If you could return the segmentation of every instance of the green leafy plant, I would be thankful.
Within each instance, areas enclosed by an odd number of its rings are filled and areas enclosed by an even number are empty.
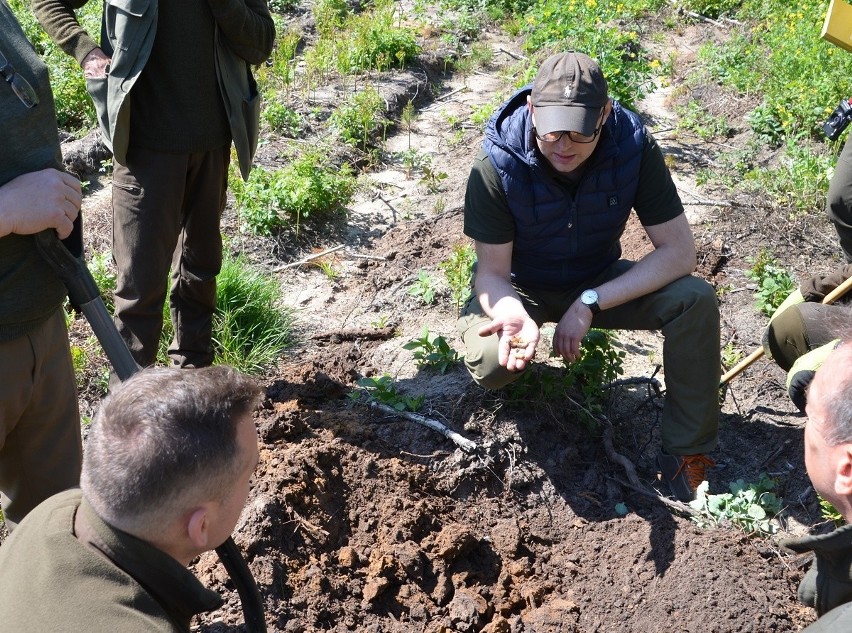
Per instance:
[[[317,220],[329,217],[339,211],[351,198],[357,183],[350,167],[346,164],[336,168],[328,164],[327,160],[318,150],[305,153],[281,169],[272,171],[262,167],[255,167],[246,183],[238,177],[229,178],[229,182],[234,195],[239,216],[251,232],[260,235],[271,235],[290,222],[294,223],[297,233],[301,220],[310,216]]]
[[[421,408],[426,398],[422,395],[416,396],[408,396],[400,393],[396,384],[388,373],[378,377],[366,377],[359,379],[356,383],[367,396],[368,401],[374,401],[389,406],[398,411],[409,411],[416,412]],[[358,400],[362,393],[355,391],[350,394],[351,399]]]
[[[438,284],[436,280],[431,274],[424,270],[419,270],[417,279],[407,291],[409,295],[419,298],[425,305],[431,305],[435,303]]]
[[[746,534],[765,535],[773,534],[777,529],[770,521],[782,511],[781,500],[772,491],[775,487],[775,482],[763,473],[757,483],[747,483],[741,479],[729,484],[730,492],[716,495],[708,494],[708,482],[702,482],[697,489],[696,499],[688,504],[700,514],[694,519],[701,525],[715,525],[729,523],[741,528]]]
[[[448,174],[445,172],[432,169],[431,164],[423,164],[421,168],[423,173],[420,184],[424,185],[429,193],[437,193],[441,191],[442,181],[448,178]]]
[[[441,335],[430,337],[428,327],[423,326],[420,337],[402,345],[404,349],[414,351],[414,356],[417,366],[429,369],[434,369],[443,374],[459,361],[459,355],[446,341]]]
[[[332,112],[330,120],[343,140],[350,145],[357,146],[366,151],[371,138],[383,130],[390,121],[384,116],[385,108],[385,101],[376,89],[372,87],[368,87],[352,95]]]
[[[94,253],[87,265],[87,266],[99,290],[103,302],[108,312],[114,311],[114,292],[116,287],[117,273],[113,264],[111,252]]]
[[[387,314],[383,314],[378,316],[378,318],[370,322],[371,327],[377,329],[381,329],[385,328],[388,324],[389,320],[389,316]]]
[[[717,18],[724,14],[732,14],[741,4],[743,0],[682,0],[678,5],[685,10],[700,14],[710,18]]]
[[[471,282],[473,267],[476,260],[475,250],[470,243],[460,243],[455,245],[449,258],[439,264],[439,268],[444,274],[451,293],[451,299],[456,305],[458,310],[471,292]]]
[[[588,408],[594,412],[600,409],[604,398],[600,387],[613,381],[623,374],[623,360],[626,352],[615,347],[616,338],[612,331],[600,329],[590,329],[583,339],[580,352],[580,358],[573,363],[567,364],[567,374],[581,393]]]
[[[583,408],[578,411],[578,416],[592,427],[597,426],[597,421],[593,416],[601,411],[606,399],[606,391],[600,388],[623,374],[623,361],[625,352],[616,348],[617,339],[610,330],[591,329],[583,339],[580,358],[573,363],[566,363],[566,369],[560,372],[546,371],[533,365],[524,372],[519,379],[506,388],[510,400],[516,400],[528,405],[531,400],[542,401],[564,401],[567,396],[578,398]]]
[[[262,112],[262,118],[273,132],[295,138],[302,126],[302,117],[296,111],[282,103],[277,94],[273,94],[268,98],[264,100],[264,106]]]
[[[735,366],[743,358],[743,354],[741,350],[737,349],[733,342],[728,342],[722,350],[721,359],[724,367],[729,368]]]
[[[757,283],[755,306],[760,311],[770,317],[789,294],[796,288],[796,284],[788,272],[779,265],[777,261],[767,249],[762,249],[757,257],[747,257],[746,261],[752,264],[752,268],[745,271],[746,276]]]
[[[819,501],[820,512],[823,519],[830,521],[837,527],[842,526],[845,522],[843,515],[836,509],[832,503],[828,501],[818,494],[817,496]]]

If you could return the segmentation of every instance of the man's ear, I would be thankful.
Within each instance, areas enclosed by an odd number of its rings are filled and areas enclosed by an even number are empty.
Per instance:
[[[208,549],[210,520],[208,509],[204,506],[200,506],[191,512],[187,521],[186,526],[187,534],[193,546],[200,551],[205,551]]]
[[[531,102],[531,97],[529,94],[527,97],[527,107],[530,113],[532,114],[534,108]]]
[[[840,452],[835,470],[835,492],[839,495],[848,496],[852,496],[852,444],[844,444]]]

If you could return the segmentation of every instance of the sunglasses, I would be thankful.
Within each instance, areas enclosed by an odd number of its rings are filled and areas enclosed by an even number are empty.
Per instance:
[[[533,119],[533,133],[539,141],[550,143],[557,142],[565,135],[573,142],[583,144],[593,142],[600,132],[604,123],[602,120],[591,135],[585,135],[575,131],[554,131],[543,135],[539,135],[534,125],[534,117]]]
[[[32,86],[24,77],[17,73],[12,65],[0,50],[0,75],[11,87],[14,93],[25,107],[32,108],[39,103],[38,95]]]

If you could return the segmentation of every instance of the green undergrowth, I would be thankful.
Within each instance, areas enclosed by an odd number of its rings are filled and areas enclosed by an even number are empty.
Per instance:
[[[729,492],[718,494],[709,494],[707,481],[699,485],[696,494],[696,499],[688,504],[699,513],[694,519],[701,526],[732,524],[749,535],[772,535],[778,530],[772,521],[782,510],[782,500],[773,492],[776,482],[763,474],[757,483],[748,483],[741,479],[729,484]]]
[[[305,152],[279,169],[270,169],[260,166],[252,170],[248,181],[243,181],[233,169],[229,180],[229,186],[234,195],[238,214],[246,230],[258,235],[272,235],[286,226],[292,226],[297,233],[301,222],[308,218],[321,222],[336,217],[350,200],[355,190],[356,179],[349,165],[335,166],[330,164],[320,150]]]

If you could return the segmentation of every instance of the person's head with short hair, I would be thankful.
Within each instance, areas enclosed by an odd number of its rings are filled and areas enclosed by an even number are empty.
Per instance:
[[[848,522],[852,522],[852,309],[845,308],[836,316],[841,343],[830,354],[816,372],[808,388],[806,411],[808,418],[805,429],[805,462],[808,474],[817,492],[840,512]]]
[[[534,133],[539,150],[552,166],[561,173],[571,173],[587,160],[597,146],[602,128],[612,109],[607,83],[598,64],[586,54],[572,51],[551,55],[542,64],[532,85],[532,91],[528,98],[528,107],[532,116]]]
[[[139,372],[120,385],[104,401],[92,424],[84,453],[81,481],[82,493],[101,518],[113,526],[153,544],[184,563],[204,551],[220,546],[232,532],[247,498],[251,478],[258,461],[258,443],[252,413],[260,398],[260,390],[255,381],[224,365],[200,369],[148,368]]]

